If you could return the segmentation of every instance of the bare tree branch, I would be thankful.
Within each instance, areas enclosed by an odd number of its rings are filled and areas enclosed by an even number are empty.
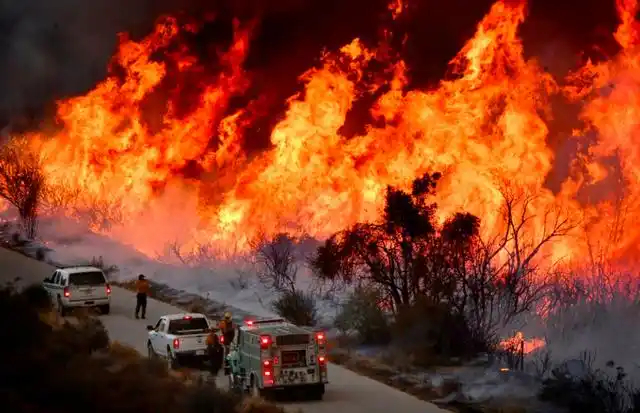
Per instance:
[[[292,293],[297,291],[296,284],[299,269],[298,258],[295,253],[295,240],[286,234],[278,234],[271,239],[261,234],[250,243],[253,250],[256,256],[257,274],[259,279],[264,285],[273,290],[281,293],[286,292]]]
[[[17,209],[27,237],[34,238],[37,230],[37,218],[43,194],[45,190],[45,179],[39,158],[29,150],[25,141],[21,139],[14,139],[0,148],[0,195]]]

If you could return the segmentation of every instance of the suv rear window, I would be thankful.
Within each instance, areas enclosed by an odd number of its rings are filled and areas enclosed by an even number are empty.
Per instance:
[[[208,324],[205,318],[201,317],[193,317],[195,318],[185,319],[171,320],[169,325],[168,332],[170,334],[180,335],[181,334],[195,334],[202,333],[206,332],[209,328]]]
[[[87,272],[77,273],[70,274],[69,279],[69,284],[77,286],[98,285],[105,284],[106,281],[102,272],[96,271],[91,272]]]

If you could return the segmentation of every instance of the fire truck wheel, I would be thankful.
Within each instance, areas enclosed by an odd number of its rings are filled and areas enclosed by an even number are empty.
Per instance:
[[[313,400],[322,400],[325,392],[325,388],[324,384],[320,384],[312,387],[309,392],[310,398]]]

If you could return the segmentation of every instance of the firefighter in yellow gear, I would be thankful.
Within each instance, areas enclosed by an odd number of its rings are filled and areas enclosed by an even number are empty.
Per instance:
[[[219,327],[222,334],[223,340],[223,344],[227,349],[233,340],[235,336],[235,327],[232,318],[232,314],[229,312],[225,312],[223,319],[219,323]]]

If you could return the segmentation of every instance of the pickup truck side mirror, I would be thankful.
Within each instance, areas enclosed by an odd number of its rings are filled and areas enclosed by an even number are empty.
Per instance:
[[[147,325],[146,328],[148,331],[152,331],[154,330],[154,326],[150,325]]]

